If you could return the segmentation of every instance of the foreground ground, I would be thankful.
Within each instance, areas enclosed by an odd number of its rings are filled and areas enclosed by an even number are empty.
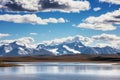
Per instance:
[[[4,67],[15,66],[17,65],[9,64],[3,64],[3,62],[93,62],[108,63],[115,63],[120,64],[120,55],[64,55],[62,56],[28,56],[14,57],[0,57],[0,63],[1,61],[0,66],[0,67]]]

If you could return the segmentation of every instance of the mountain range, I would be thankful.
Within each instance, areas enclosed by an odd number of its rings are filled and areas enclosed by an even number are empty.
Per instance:
[[[30,56],[34,55],[49,56],[59,55],[74,54],[115,54],[120,53],[120,49],[113,48],[109,46],[103,47],[92,47],[86,46],[78,39],[80,38],[75,38],[70,41],[67,40],[60,43],[54,44],[56,43],[49,44],[41,43],[39,44],[34,47],[31,46],[33,45],[31,45],[27,43],[27,44],[23,42],[16,41],[10,42],[6,44],[7,43],[2,43],[0,46],[0,56]]]
[[[39,49],[39,51],[37,48],[29,47],[28,45],[24,44],[20,44],[20,43],[16,41],[8,44],[5,44],[0,46],[0,56],[26,56],[39,55],[44,56],[42,55],[47,56],[55,55],[53,53],[43,49]]]

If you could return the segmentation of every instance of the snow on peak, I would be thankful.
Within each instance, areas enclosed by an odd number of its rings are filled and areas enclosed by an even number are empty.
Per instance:
[[[65,45],[62,46],[69,51],[75,53],[73,54],[79,53],[80,53],[80,52],[69,47]]]
[[[56,49],[51,49],[47,50],[55,54],[56,55],[60,52],[57,52],[58,48],[54,48]]]
[[[12,51],[12,47],[8,45],[7,46],[6,44],[4,49],[6,53],[10,53],[8,52]]]
[[[27,52],[22,48],[20,47],[17,49],[19,49],[18,53],[21,55],[27,55],[29,53]]]

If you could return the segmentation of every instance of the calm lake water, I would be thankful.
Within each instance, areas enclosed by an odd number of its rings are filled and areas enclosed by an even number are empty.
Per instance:
[[[60,62],[56,63],[52,62],[33,62],[23,63],[19,62],[21,63],[17,63],[15,64],[20,64],[25,66],[14,67],[0,68],[0,80],[120,80],[120,65],[103,64],[91,63],[64,63]]]

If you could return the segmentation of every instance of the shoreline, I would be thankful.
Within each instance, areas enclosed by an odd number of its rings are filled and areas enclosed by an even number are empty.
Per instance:
[[[1,61],[0,66],[1,67],[7,67],[18,66],[20,65],[12,64],[6,64],[3,62],[81,62],[96,63],[112,63],[114,65],[120,65],[120,55],[82,55],[78,54],[80,55],[76,54],[78,55],[69,55],[55,56],[26,56],[12,57],[0,57],[0,63]]]
[[[21,65],[14,64],[4,63],[0,63],[0,67],[10,67],[21,66]]]

